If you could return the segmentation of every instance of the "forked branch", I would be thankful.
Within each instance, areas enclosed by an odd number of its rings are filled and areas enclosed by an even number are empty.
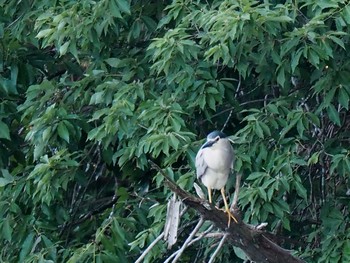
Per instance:
[[[196,210],[204,219],[209,220],[218,228],[227,234],[226,242],[242,249],[252,262],[253,261],[259,263],[281,263],[279,262],[288,263],[301,263],[305,261],[291,255],[290,251],[284,249],[269,239],[264,231],[252,227],[241,221],[239,215],[235,214],[235,216],[238,220],[238,223],[233,223],[227,228],[227,215],[222,211],[217,209],[204,200],[196,197],[182,189],[173,181],[168,176],[160,167],[153,162],[149,161],[153,168],[163,175],[166,180],[167,185],[187,206]]]

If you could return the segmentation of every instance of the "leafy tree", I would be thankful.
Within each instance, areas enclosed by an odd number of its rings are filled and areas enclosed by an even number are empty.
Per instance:
[[[154,1],[103,0],[99,1],[26,1],[0,0],[0,11],[0,200],[1,262],[134,262],[162,233],[166,218],[167,202],[173,193],[164,185],[163,175],[149,168],[148,159],[154,160],[184,189],[192,192],[195,179],[193,161],[197,150],[208,132],[215,129],[224,129],[235,142],[235,174],[242,174],[242,184],[238,203],[245,222],[255,225],[268,221],[267,229],[275,234],[277,242],[308,262],[350,262],[349,191],[350,156],[348,132],[349,128],[350,64],[349,44],[350,4],[340,0],[263,1],[233,0],[194,1],[190,0]],[[190,209],[182,214],[177,243],[169,250],[165,241],[158,240],[143,260],[147,262],[163,262],[179,249],[199,219],[197,212]],[[186,249],[180,258],[182,262],[200,262],[210,260],[220,239],[213,237],[204,237]],[[240,262],[245,253],[225,243],[216,257],[218,262]],[[234,176],[228,182],[232,201]],[[206,221],[199,231],[205,231],[212,225]]]

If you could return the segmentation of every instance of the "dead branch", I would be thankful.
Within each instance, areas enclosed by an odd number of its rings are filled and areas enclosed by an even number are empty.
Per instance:
[[[222,238],[218,246],[210,258],[209,262],[207,263],[214,263],[216,257],[220,251],[225,242],[226,238],[227,240],[228,233],[226,233]]]
[[[202,225],[203,225],[204,221],[202,218],[201,218],[194,229],[193,230],[189,236],[183,244],[181,248],[172,255],[174,257],[175,257],[172,262],[172,263],[176,263],[179,259],[180,257],[193,239],[194,237],[197,233]],[[169,257],[167,261],[166,261],[163,263],[169,262],[170,258],[172,258],[173,257]]]
[[[238,219],[238,223],[232,223],[228,229],[227,224],[227,215],[222,211],[217,209],[204,200],[196,197],[182,189],[173,181],[168,176],[160,167],[153,162],[149,161],[153,168],[165,177],[167,186],[182,199],[183,203],[197,211],[204,219],[209,220],[218,228],[227,234],[226,242],[234,246],[241,248],[250,259],[252,261],[259,263],[281,263],[279,262],[288,263],[302,263],[304,261],[291,255],[289,251],[284,249],[276,244],[268,238],[265,232],[250,226],[241,221],[240,216],[236,213],[233,215]]]

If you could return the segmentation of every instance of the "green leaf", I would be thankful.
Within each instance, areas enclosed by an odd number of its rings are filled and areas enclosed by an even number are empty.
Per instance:
[[[147,27],[148,29],[153,31],[157,28],[157,24],[151,17],[147,16],[141,16],[141,19]]]
[[[338,101],[345,109],[349,110],[349,95],[346,90],[342,85],[339,89],[338,94]]]
[[[117,68],[120,63],[121,60],[117,58],[109,58],[104,61],[111,66],[112,67],[113,67]]]
[[[9,140],[11,139],[10,137],[9,126],[8,128],[7,124],[0,120],[0,139],[5,139]]]
[[[214,97],[212,96],[208,96],[207,98],[207,102],[210,108],[215,111],[216,109],[216,102]]]
[[[132,13],[130,11],[130,5],[128,0],[115,0],[120,10],[121,11],[128,14]]]
[[[266,175],[266,173],[264,172],[254,172],[252,173],[248,176],[246,180],[252,180],[250,181],[255,180],[258,178],[267,176]]]
[[[291,230],[290,225],[290,221],[287,217],[283,217],[282,220],[283,227],[289,231]]]
[[[303,185],[300,183],[296,181],[294,182],[295,188],[296,190],[298,195],[305,200],[307,200],[307,192]]]
[[[12,181],[8,179],[1,177],[0,178],[0,187],[3,187],[7,185],[8,184],[12,183]]]
[[[174,131],[178,132],[180,131],[182,126],[179,120],[177,119],[179,118],[175,118],[172,116],[171,115],[169,120],[172,127],[173,127]]]
[[[43,132],[42,135],[42,139],[44,142],[48,142],[51,136],[52,126],[47,127]]]
[[[284,22],[290,22],[294,20],[288,16],[286,16],[282,15],[282,16],[271,17],[270,15],[270,17],[266,17],[266,21]]]
[[[327,93],[324,100],[324,104],[327,106],[330,105],[333,100],[334,96],[335,98],[335,93],[337,89],[337,87],[334,87],[330,89]]]
[[[318,163],[318,159],[319,159],[320,152],[317,152],[313,153],[311,157],[309,159],[307,164],[310,165]]]
[[[316,125],[318,128],[320,125],[320,121],[318,117],[314,113],[308,112],[305,114],[311,119],[312,123]]]
[[[245,261],[249,259],[248,258],[244,251],[241,248],[237,247],[234,246],[233,248],[234,252],[238,258],[239,258]]]
[[[290,122],[286,127],[284,127],[280,134],[280,138],[284,138],[285,135],[296,125],[299,120],[301,116],[296,115]]]
[[[278,204],[272,203],[273,210],[273,214],[278,218],[283,218],[284,214],[281,208]]]
[[[70,41],[68,41],[65,43],[61,46],[60,46],[59,50],[60,56],[62,56],[66,54],[70,43]]]
[[[26,238],[23,243],[21,247],[20,255],[19,256],[19,260],[20,262],[24,262],[24,260],[29,253],[32,247],[32,246],[34,239],[34,233],[30,233]]]
[[[341,123],[339,113],[335,108],[333,104],[330,104],[327,108],[327,112],[329,117],[332,122],[339,126],[341,126]]]
[[[221,92],[217,91],[219,90],[213,87],[208,87],[206,90],[207,93],[212,94],[218,94]],[[211,77],[210,75],[209,80]],[[206,72],[206,73],[210,74],[207,72]]]
[[[349,262],[350,260],[350,239],[346,239],[344,242],[344,243],[342,251],[342,255],[343,259],[345,262]]]
[[[298,123],[297,124],[297,129],[300,137],[302,137],[306,128],[305,128],[304,124],[303,119],[299,119]]]
[[[3,222],[2,232],[4,237],[7,241],[11,242],[12,238],[13,229],[12,228],[9,222],[9,219],[7,218],[5,218]]]
[[[94,104],[99,104],[105,102],[105,91],[98,91],[100,92],[96,92],[91,96],[89,104],[91,105]]]
[[[7,169],[1,169],[1,172],[4,178],[10,180],[11,182],[15,179],[14,178],[9,172]]]
[[[331,35],[332,36],[328,36],[331,40],[340,46],[345,50],[345,46],[343,41],[340,39],[336,37]]]
[[[319,55],[312,49],[309,49],[309,53],[307,54],[309,54],[308,58],[311,63],[317,68],[318,68],[320,61]]]
[[[58,125],[57,129],[58,133],[58,135],[68,143],[69,143],[70,135],[69,137],[69,132],[65,124],[63,123],[65,122],[60,122]]]
[[[258,137],[262,139],[264,138],[264,134],[259,122],[257,120],[255,123],[255,132],[258,136]]]
[[[272,187],[268,188],[267,197],[268,201],[271,201],[272,199],[272,197],[275,191],[275,188],[271,186]],[[276,184],[278,184],[278,182],[273,183]]]
[[[283,67],[280,67],[277,74],[277,80],[278,84],[279,84],[283,87],[284,87],[285,81],[286,80],[285,75],[285,71]]]
[[[258,187],[259,196],[265,201],[267,201],[267,195],[265,191],[262,187]]]
[[[338,6],[337,2],[329,1],[325,0],[323,1],[319,1],[315,2],[321,9],[332,8],[338,8]]]
[[[172,132],[170,135],[169,133],[170,142],[171,146],[176,150],[178,150],[180,142]]]
[[[260,125],[264,132],[264,134],[268,135],[266,136],[271,136],[271,132],[269,126],[263,122],[259,122]]]
[[[51,35],[51,33],[55,30],[51,28],[49,29],[45,29],[40,31],[36,36],[36,38],[45,38],[50,35]]]
[[[38,143],[40,144],[36,144],[34,147],[34,160],[36,160],[40,157],[41,157],[44,151],[44,149],[46,146],[46,144],[42,143]]]
[[[122,16],[120,11],[120,7],[118,5],[118,1],[120,0],[111,0],[113,1],[109,1],[109,8],[111,13],[114,17],[122,19]],[[101,32],[102,32],[102,29],[98,30]]]
[[[1,40],[4,36],[4,23],[0,23],[0,38]]]
[[[276,105],[272,103],[271,103],[266,106],[266,107],[269,112],[275,114],[279,114],[279,113],[278,109]]]
[[[303,49],[301,48],[299,49],[298,50],[298,51],[292,54],[291,62],[291,66],[292,72],[293,74],[295,70],[299,63],[300,58],[303,52]]]
[[[343,17],[347,24],[350,25],[350,6],[348,5],[347,4],[344,8],[343,13]]]

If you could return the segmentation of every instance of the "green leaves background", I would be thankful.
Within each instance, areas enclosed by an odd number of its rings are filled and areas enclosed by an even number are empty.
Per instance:
[[[165,223],[166,203],[171,193],[162,183],[163,178],[149,169],[147,159],[153,159],[186,190],[193,191],[195,154],[207,132],[224,127],[226,133],[232,135],[236,155],[235,172],[243,175],[243,181],[239,203],[246,222],[253,224],[268,222],[268,230],[278,233],[285,248],[292,249],[308,262],[348,262],[350,255],[349,234],[349,177],[350,167],[348,134],[349,126],[349,37],[350,7],[346,1],[191,1],[187,0],[161,1],[36,1],[22,2],[2,0],[0,4],[0,202],[1,260],[5,262],[134,262],[145,248],[160,234]],[[182,257],[183,262],[207,260],[214,250],[217,240],[208,238],[200,241]],[[159,242],[147,256],[145,262],[163,262],[169,255],[164,242]],[[178,243],[182,242],[198,217],[192,210],[183,215]],[[222,249],[220,262],[241,262],[230,246]],[[233,176],[229,185],[235,185]]]

